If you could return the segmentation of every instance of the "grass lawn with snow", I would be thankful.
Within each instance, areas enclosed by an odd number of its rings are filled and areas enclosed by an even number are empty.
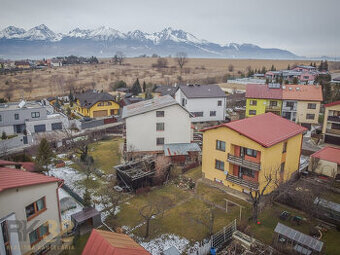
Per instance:
[[[112,139],[100,141],[90,144],[89,149],[90,153],[89,153],[94,159],[94,163],[96,168],[102,169],[105,173],[109,174],[114,173],[114,171],[113,167],[116,165],[120,164],[121,155],[120,148],[121,144],[123,143],[123,139],[121,138],[112,138]]]

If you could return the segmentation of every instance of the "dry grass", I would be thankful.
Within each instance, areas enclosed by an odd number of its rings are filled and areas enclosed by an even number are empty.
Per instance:
[[[141,82],[160,84],[172,84],[180,81],[179,76],[183,82],[200,83],[213,82],[223,82],[223,76],[229,73],[227,68],[231,63],[234,67],[233,74],[237,74],[238,71],[245,72],[248,66],[254,69],[258,69],[264,66],[268,69],[273,65],[278,69],[287,68],[288,65],[301,64],[309,64],[311,61],[283,60],[259,60],[207,59],[190,59],[188,63],[184,66],[182,75],[174,59],[168,58],[168,68],[152,68],[152,64],[156,63],[157,58],[128,58],[122,66],[112,64],[109,59],[101,59],[101,64],[93,65],[80,65],[66,66],[58,68],[50,68],[42,70],[25,71],[0,76],[0,97],[4,97],[9,92],[12,100],[18,100],[19,98],[34,99],[65,94],[69,92],[70,87],[74,87],[80,90],[82,89],[95,88],[101,90],[110,91],[110,84],[118,80],[124,80],[127,84],[131,86],[135,79],[139,78]]]

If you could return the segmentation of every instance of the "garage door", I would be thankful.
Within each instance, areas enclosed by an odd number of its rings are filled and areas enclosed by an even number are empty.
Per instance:
[[[103,117],[107,116],[107,110],[102,110],[100,111],[95,111],[93,112],[93,116],[94,118],[99,117]]]

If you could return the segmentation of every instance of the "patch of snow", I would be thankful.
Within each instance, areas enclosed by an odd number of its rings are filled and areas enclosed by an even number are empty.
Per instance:
[[[163,252],[173,246],[175,246],[181,253],[184,252],[187,247],[189,243],[190,242],[186,239],[173,234],[163,234],[163,235],[148,242],[140,242],[141,247],[142,246],[153,255],[159,255],[163,254]]]
[[[59,198],[59,202],[62,198],[69,197],[70,197],[76,205],[76,207],[65,211],[61,213],[61,217],[63,224],[70,224],[71,220],[71,215],[80,211],[83,209],[83,206],[71,196],[71,195],[61,188],[59,190],[58,188]]]
[[[117,215],[120,211],[120,206],[116,206],[114,213],[114,215]]]

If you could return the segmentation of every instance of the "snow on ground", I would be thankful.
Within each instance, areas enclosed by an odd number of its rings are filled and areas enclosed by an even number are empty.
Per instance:
[[[189,243],[190,242],[186,239],[173,234],[163,234],[163,235],[148,242],[140,242],[139,244],[142,246],[153,255],[159,255],[163,254],[163,252],[173,246],[174,246],[182,253],[187,247]]]
[[[68,210],[61,213],[62,222],[64,223],[64,222],[66,223],[71,221],[71,215],[82,210],[83,206],[71,196],[71,195],[61,188],[58,190],[59,194],[59,200],[60,200],[65,197],[70,197],[74,203],[75,203],[76,207]]]

